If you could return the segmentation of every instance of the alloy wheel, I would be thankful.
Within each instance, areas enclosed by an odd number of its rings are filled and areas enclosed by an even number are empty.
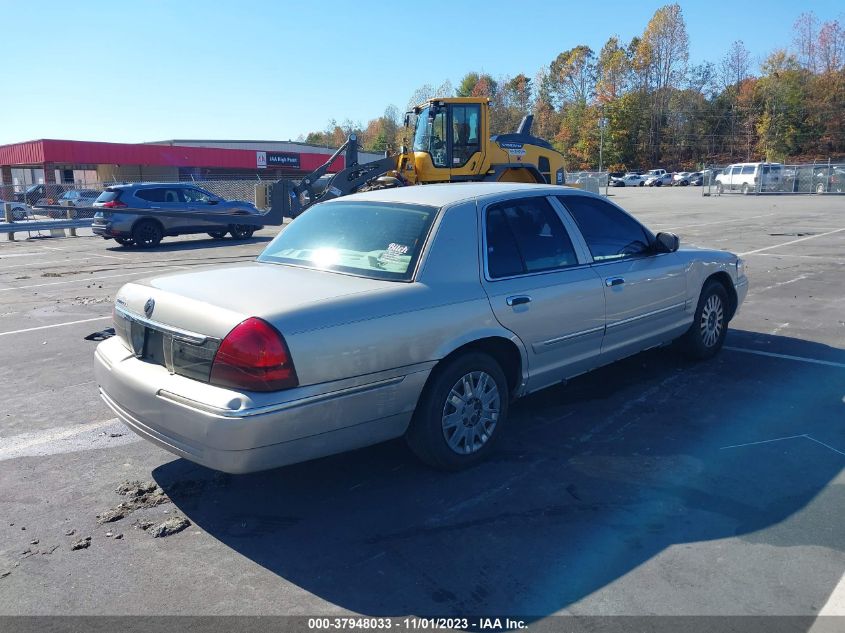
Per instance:
[[[473,371],[462,376],[451,388],[442,411],[441,427],[449,448],[455,453],[464,455],[474,453],[481,449],[493,435],[501,410],[501,398],[496,381],[491,375],[483,371]]]
[[[714,346],[718,341],[721,335],[724,325],[724,311],[722,302],[719,296],[714,294],[709,296],[704,305],[701,313],[700,328],[702,341],[705,347],[709,348]]]

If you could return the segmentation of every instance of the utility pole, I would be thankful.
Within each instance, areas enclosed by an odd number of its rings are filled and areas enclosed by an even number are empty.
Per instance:
[[[603,107],[601,113],[599,122],[600,134],[600,141],[599,164],[598,171],[601,172],[603,171],[603,144],[604,130],[607,124],[607,119],[603,115]]]

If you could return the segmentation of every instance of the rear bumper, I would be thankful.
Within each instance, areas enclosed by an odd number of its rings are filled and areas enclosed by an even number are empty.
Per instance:
[[[107,223],[103,224],[93,223],[91,227],[94,234],[106,238],[122,237],[129,236],[129,232],[116,230],[111,223]]]
[[[350,388],[326,387],[326,391],[315,394],[313,386],[272,394],[280,401],[274,404],[256,403],[249,396],[170,374],[165,368],[136,359],[116,337],[100,343],[95,354],[95,373],[102,399],[126,425],[140,436],[177,455],[217,470],[232,473],[254,472],[312,459],[369,445],[401,436],[406,430],[428,374],[427,370],[377,380]]]

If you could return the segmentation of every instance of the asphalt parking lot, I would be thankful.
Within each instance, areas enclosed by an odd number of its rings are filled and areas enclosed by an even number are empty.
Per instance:
[[[611,189],[611,197],[653,229],[677,232],[684,242],[736,251],[748,261],[751,291],[719,357],[699,365],[682,359],[672,348],[653,350],[516,402],[508,437],[494,459],[469,471],[447,475],[421,467],[399,441],[260,474],[224,477],[162,451],[123,428],[97,396],[92,357],[96,343],[83,338],[110,325],[111,302],[122,283],[154,274],[253,258],[278,229],[265,229],[247,242],[172,237],[150,251],[123,249],[93,236],[0,242],[0,572],[0,614],[215,614],[518,615],[534,620],[555,614],[780,615],[845,614],[845,246],[845,196],[701,196],[700,189]],[[136,508],[114,523],[98,524],[98,516],[128,499],[115,491],[121,482],[153,480],[167,495],[158,506]],[[154,538],[138,524],[176,516],[188,518],[190,527],[167,538]]]

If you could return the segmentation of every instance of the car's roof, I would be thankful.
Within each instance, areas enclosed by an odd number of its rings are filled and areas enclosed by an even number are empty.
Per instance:
[[[145,182],[143,183],[125,183],[110,185],[107,187],[110,189],[128,189],[132,188],[165,187],[180,188],[184,187],[201,188],[200,183],[190,182]]]
[[[526,183],[516,183],[475,182],[471,183],[447,183],[390,188],[354,194],[337,199],[339,201],[369,201],[394,202],[442,207],[465,200],[486,198],[516,192],[553,195],[585,194],[583,190],[569,187]]]

